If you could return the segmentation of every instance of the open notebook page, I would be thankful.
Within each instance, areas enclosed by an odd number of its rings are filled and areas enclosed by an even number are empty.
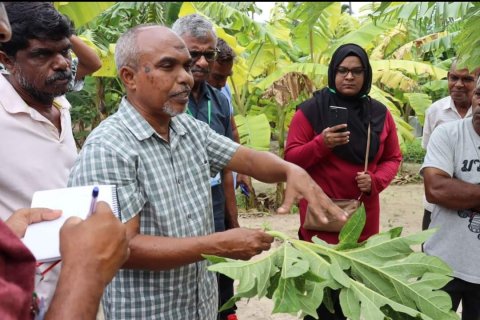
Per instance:
[[[22,241],[30,250],[38,262],[47,262],[61,259],[59,247],[59,232],[61,227],[68,218],[72,216],[76,216],[85,219],[89,211],[92,198],[92,191],[94,186],[87,186],[38,191],[33,194],[31,207],[41,207],[62,210],[62,216],[54,221],[46,221],[29,225]],[[97,185],[99,193],[96,201],[103,201],[109,204],[115,214],[118,218],[118,207],[116,195],[116,188],[112,185]]]

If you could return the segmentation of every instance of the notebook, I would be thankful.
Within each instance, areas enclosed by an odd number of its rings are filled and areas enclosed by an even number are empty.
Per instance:
[[[77,216],[85,220],[89,212],[92,198],[92,193],[94,186],[88,186],[76,187],[39,191],[35,192],[32,199],[31,207],[41,207],[53,209],[59,209],[63,211],[62,216],[56,220],[50,221],[45,221],[29,225],[22,241],[30,250],[38,262],[49,262],[61,259],[59,247],[59,233],[60,229],[66,220],[72,216]],[[109,204],[114,214],[119,218],[118,201],[117,203],[116,187],[113,185],[96,185],[99,190],[97,201],[103,201]]]

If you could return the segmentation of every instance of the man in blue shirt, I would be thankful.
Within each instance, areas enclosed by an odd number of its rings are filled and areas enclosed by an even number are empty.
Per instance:
[[[231,91],[227,83],[227,79],[233,74],[233,65],[236,55],[232,48],[222,39],[218,37],[217,45],[218,53],[210,72],[208,80],[207,80],[210,85],[219,90],[228,100],[230,109],[230,118],[234,140],[238,143],[240,143],[239,135],[237,129],[233,113],[232,96]],[[253,191],[250,177],[242,174],[238,174],[234,172],[233,174],[234,178],[234,184],[235,188],[241,185],[243,190],[244,187],[248,193]]]
[[[192,73],[194,81],[186,112],[195,118],[206,123],[216,132],[233,140],[230,104],[226,97],[218,90],[206,83],[218,52],[217,47],[217,38],[212,24],[207,20],[199,15],[193,14],[179,19],[173,24],[172,28],[183,40],[186,44],[192,58]],[[232,171],[224,169],[211,180],[214,221],[215,225],[215,233],[239,227]],[[221,274],[218,276],[219,286],[219,300],[220,306],[233,296],[233,280]],[[217,316],[219,320],[226,319],[229,314],[235,314],[234,308],[221,313]]]

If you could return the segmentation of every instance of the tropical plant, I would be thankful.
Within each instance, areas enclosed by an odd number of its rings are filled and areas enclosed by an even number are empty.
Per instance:
[[[416,25],[433,33],[445,30],[450,31],[435,41],[432,45],[424,45],[422,49],[427,50],[432,48],[444,50],[443,52],[449,51],[459,56],[459,67],[465,66],[472,71],[480,65],[480,36],[477,31],[476,27],[480,21],[480,4],[475,2],[382,2],[371,15],[376,20],[393,19],[403,21],[414,21]]]
[[[376,235],[361,243],[357,242],[365,223],[366,216],[363,205],[349,220],[340,233],[338,245],[330,245],[315,237],[313,243],[290,238],[279,232],[272,231],[268,232],[283,241],[282,245],[256,260],[252,261],[236,260],[212,256],[205,256],[212,264],[208,270],[219,272],[238,281],[236,293],[221,309],[227,308],[242,298],[265,297],[273,300],[274,305],[272,313],[289,313],[302,317],[308,315],[317,318],[316,310],[320,304],[324,303],[328,309],[333,310],[331,295],[332,289],[340,292],[340,304],[343,312],[347,318],[355,320],[360,319],[378,320],[389,319],[459,319],[458,315],[451,309],[451,298],[441,288],[451,280],[452,271],[449,266],[440,259],[420,252],[413,252],[410,246],[422,243],[436,231],[431,229],[420,233],[401,237],[401,228],[396,228]]]

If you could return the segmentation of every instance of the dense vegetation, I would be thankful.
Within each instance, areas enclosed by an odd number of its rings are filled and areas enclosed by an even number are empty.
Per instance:
[[[88,77],[83,91],[68,94],[73,106],[72,115],[77,143],[80,148],[87,134],[103,119],[115,111],[124,91],[116,75],[113,57],[115,43],[121,33],[133,26],[143,23],[159,23],[169,26],[180,16],[195,13],[205,15],[215,24],[218,36],[226,40],[238,54],[233,75],[229,82],[232,89],[235,112],[242,143],[261,150],[269,150],[272,142],[279,147],[275,151],[282,157],[285,136],[297,104],[327,83],[326,72],[329,59],[336,48],[343,43],[354,42],[365,48],[370,56],[374,76],[371,96],[383,102],[393,114],[404,155],[411,154],[416,162],[421,161],[421,152],[414,138],[413,129],[408,122],[414,116],[422,125],[425,110],[432,102],[447,94],[446,75],[453,56],[460,55],[460,63],[470,67],[480,65],[480,35],[475,28],[480,18],[480,2],[366,2],[358,17],[351,16],[339,2],[281,2],[276,4],[267,23],[259,23],[253,19],[261,10],[252,2],[58,2],[55,6],[75,21],[78,32],[102,56],[103,66],[93,77]]]

